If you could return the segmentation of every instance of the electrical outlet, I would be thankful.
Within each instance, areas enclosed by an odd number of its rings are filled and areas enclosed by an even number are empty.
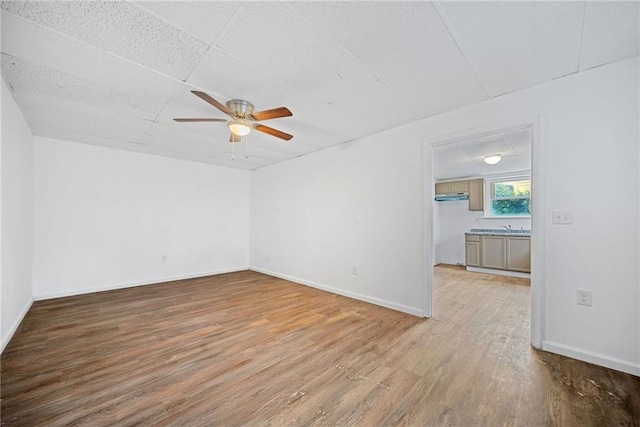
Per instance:
[[[576,298],[577,296],[577,304],[580,305],[588,306],[592,306],[592,290],[579,289],[578,288]]]
[[[352,266],[351,269],[351,274],[353,275],[357,275],[358,273],[358,271],[357,266]]]
[[[164,255],[164,253],[161,257],[161,261],[164,262],[168,261],[167,260],[167,255]]]

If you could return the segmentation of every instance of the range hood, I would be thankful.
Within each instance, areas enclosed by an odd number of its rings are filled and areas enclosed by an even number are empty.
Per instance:
[[[435,201],[443,202],[444,201],[455,201],[468,200],[469,196],[468,197],[468,192],[455,192],[457,193],[436,194],[435,199]]]

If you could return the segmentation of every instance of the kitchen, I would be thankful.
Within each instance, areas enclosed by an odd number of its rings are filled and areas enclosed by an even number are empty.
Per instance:
[[[435,188],[434,223],[435,264],[443,264],[464,266],[471,271],[530,278],[531,218],[531,176],[530,171],[531,131],[527,128],[445,144],[434,147],[433,159]]]

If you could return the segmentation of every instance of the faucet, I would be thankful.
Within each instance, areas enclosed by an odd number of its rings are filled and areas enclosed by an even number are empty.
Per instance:
[[[501,227],[506,229],[507,230],[511,230],[511,226],[510,224],[507,226],[502,225]]]

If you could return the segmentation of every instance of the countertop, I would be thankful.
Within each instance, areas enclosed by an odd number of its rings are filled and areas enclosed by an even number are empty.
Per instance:
[[[515,229],[511,230],[503,229],[472,229],[464,234],[471,235],[479,235],[502,236],[531,237],[531,230],[521,230]]]

